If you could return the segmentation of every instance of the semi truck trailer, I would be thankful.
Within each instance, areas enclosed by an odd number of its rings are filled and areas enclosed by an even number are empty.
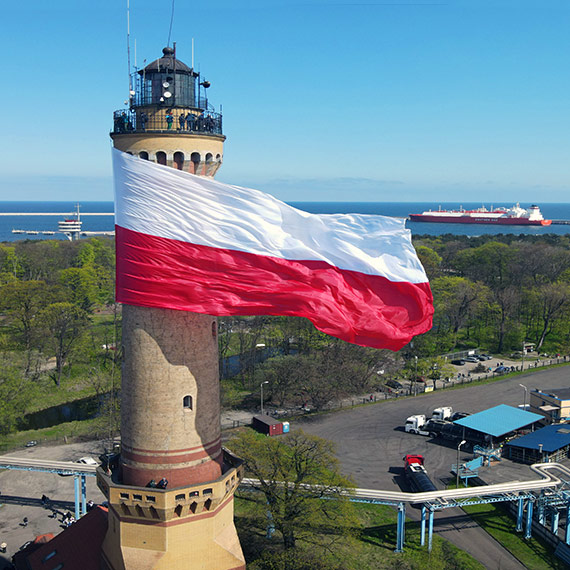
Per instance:
[[[404,457],[405,466],[404,468],[406,477],[411,487],[414,492],[423,492],[436,491],[437,489],[427,473],[424,464],[424,456],[409,454]]]

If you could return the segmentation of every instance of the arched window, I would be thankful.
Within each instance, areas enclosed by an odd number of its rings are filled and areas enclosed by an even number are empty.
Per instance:
[[[184,409],[192,410],[193,406],[192,397],[191,395],[186,395],[183,399],[183,405]]]
[[[199,164],[201,160],[200,154],[197,152],[193,152],[191,155],[191,161],[190,172],[194,174],[198,174],[198,170]]]
[[[207,153],[205,158],[206,162],[211,162],[213,157],[212,153]]]
[[[166,153],[162,151],[158,151],[156,154],[156,162],[159,164],[163,165],[167,165],[167,158]]]
[[[173,160],[175,168],[179,170],[183,170],[184,162],[184,154],[181,152],[176,152],[175,154],[174,152]]]
[[[139,152],[139,158],[146,160],[149,160],[149,156],[148,152],[144,151]]]
[[[216,156],[216,161],[220,162],[219,161],[221,160],[221,156],[222,155],[218,154]]]

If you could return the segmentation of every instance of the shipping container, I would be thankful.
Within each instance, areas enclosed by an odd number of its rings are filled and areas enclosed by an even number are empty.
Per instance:
[[[269,416],[265,415],[259,415],[253,417],[252,421],[252,425],[256,430],[269,436],[281,435],[284,431],[283,427],[283,423]]]

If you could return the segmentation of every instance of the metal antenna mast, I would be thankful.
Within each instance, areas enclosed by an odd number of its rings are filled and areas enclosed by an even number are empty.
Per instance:
[[[127,52],[128,66],[129,88],[129,96],[128,100],[131,101],[132,83],[131,73],[130,52],[130,0],[127,0]]]
[[[168,37],[167,46],[170,46],[170,42],[172,29],[173,24],[174,10],[174,6],[175,0],[172,0],[171,17],[169,30]]]

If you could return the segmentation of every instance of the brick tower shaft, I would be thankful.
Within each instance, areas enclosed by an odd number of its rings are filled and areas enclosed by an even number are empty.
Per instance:
[[[109,524],[102,555],[102,567],[114,570],[243,570],[245,563],[233,521],[233,495],[243,475],[242,462],[221,447],[217,323],[212,316],[173,310],[123,305],[123,359],[121,398],[121,455],[119,465],[111,471],[98,469],[97,483],[109,501]],[[115,147],[121,151],[193,174],[214,176],[222,162],[224,137],[221,130],[221,115],[213,112],[204,93],[210,84],[200,80],[200,75],[176,58],[173,48],[164,48],[162,57],[135,74],[135,87],[128,110],[115,112],[112,136]]]

